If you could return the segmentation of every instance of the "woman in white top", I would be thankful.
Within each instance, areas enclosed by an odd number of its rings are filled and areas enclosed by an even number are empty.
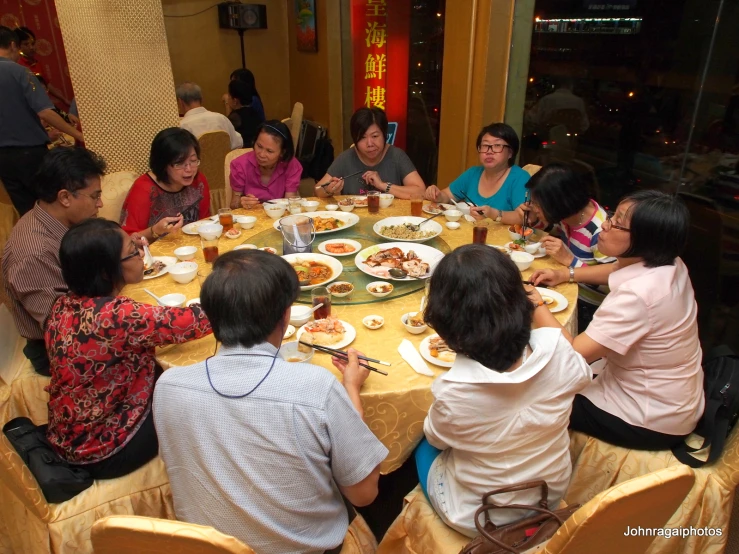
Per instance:
[[[556,322],[536,290],[524,291],[519,271],[508,257],[484,245],[468,245],[457,249],[440,261],[433,276],[425,319],[457,354],[454,366],[431,385],[435,400],[424,423],[425,439],[415,454],[420,482],[436,511],[447,525],[470,537],[475,536],[474,512],[480,505],[482,494],[490,490],[534,479],[543,479],[548,483],[550,505],[556,506],[568,485],[571,472],[567,427],[574,395],[589,383],[592,377],[590,367],[572,348],[570,335]],[[498,500],[507,503],[536,504],[539,491],[524,491],[510,494]],[[525,517],[525,513],[501,510],[492,515],[496,524],[504,524]]]
[[[704,410],[703,375],[697,321],[697,307],[687,268],[678,256],[686,243],[689,226],[689,211],[677,197],[653,190],[643,190],[624,198],[619,204],[615,214],[603,223],[598,247],[604,255],[616,257],[617,262],[608,266],[536,271],[531,281],[553,285],[569,280],[598,285],[609,285],[610,292],[596,312],[587,330],[574,339],[573,347],[590,362],[604,357],[607,363],[596,380],[575,399],[571,420],[571,428],[618,446],[646,450],[666,450],[679,443],[693,431]]]

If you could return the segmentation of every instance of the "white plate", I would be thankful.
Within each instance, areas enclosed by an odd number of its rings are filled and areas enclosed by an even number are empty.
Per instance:
[[[367,208],[368,206],[367,196],[353,196],[352,198],[354,202],[354,205],[355,209],[360,208]],[[357,203],[358,201],[363,203],[359,204]]]
[[[444,256],[444,253],[432,247],[416,243],[401,242],[397,243],[384,243],[366,248],[357,254],[355,258],[355,265],[363,272],[368,275],[383,280],[406,281],[418,279],[413,277],[399,278],[390,277],[387,272],[387,268],[378,267],[373,269],[364,262],[368,257],[380,251],[395,247],[399,248],[406,255],[411,249],[420,257],[423,262],[429,263],[430,269],[429,274],[419,279],[425,279],[431,276],[435,267]]]
[[[568,300],[561,294],[551,289],[547,289],[536,287],[536,289],[540,294],[543,297],[547,296],[554,299],[557,303],[555,307],[550,309],[551,313],[556,313],[560,312],[564,310],[568,307]]]
[[[500,251],[506,254],[510,254],[510,250],[508,246],[506,245],[500,245],[488,244],[488,246],[495,248]]]
[[[146,280],[153,279],[159,277],[168,273],[171,266],[172,266],[178,262],[178,260],[176,257],[168,256],[153,256],[153,260],[162,262],[165,264],[165,268],[158,273],[153,275],[144,275],[143,279]]]
[[[216,215],[208,218],[191,223],[186,225],[182,227],[182,233],[189,235],[198,235],[198,229],[200,226],[218,221],[218,216]]]
[[[290,338],[293,334],[294,334],[296,330],[294,326],[292,325],[288,325],[285,331],[285,333],[282,340]]]
[[[343,270],[343,266],[341,262],[330,256],[314,253],[306,253],[302,254],[290,254],[281,256],[289,263],[292,264],[300,261],[307,262],[313,261],[320,262],[329,266],[332,270],[332,276],[327,280],[319,284],[303,286],[300,287],[302,291],[308,291],[320,286],[325,286],[337,279]]]
[[[430,204],[427,204],[423,206],[422,211],[430,215],[435,215],[439,213],[443,210],[438,209],[434,211],[430,209]]]
[[[540,248],[535,255],[534,253],[533,256],[536,259],[542,258],[546,256],[547,255],[545,250]],[[526,250],[513,250],[510,245],[515,244],[511,241],[511,242],[507,243],[503,248],[507,249],[509,253],[513,251],[523,252]]]
[[[356,241],[348,239],[331,239],[323,242],[318,245],[318,249],[321,253],[332,256],[337,257],[341,257],[356,254],[362,247],[360,243]],[[329,251],[325,248],[326,244],[345,243],[356,248],[353,251],[345,253],[333,253]]]
[[[339,219],[345,223],[345,224],[337,229],[324,231],[318,231],[314,234],[319,235],[326,234],[340,231],[351,227],[358,223],[360,218],[355,214],[348,212],[319,211],[315,212],[309,212],[302,215],[312,218],[318,217]],[[279,218],[273,224],[274,229],[279,230]]]
[[[406,242],[425,242],[441,234],[443,230],[442,226],[437,222],[432,220],[425,223],[421,226],[420,231],[430,231],[432,234],[426,237],[418,239],[398,239],[384,236],[380,233],[380,229],[387,226],[400,225],[407,223],[418,224],[426,218],[419,217],[404,216],[398,217],[389,217],[376,222],[373,226],[373,230],[376,234],[384,239]]]
[[[454,362],[447,362],[440,359],[432,356],[430,352],[429,343],[432,338],[438,337],[438,334],[434,334],[423,339],[423,340],[419,346],[419,350],[422,357],[427,361],[435,365],[448,368],[451,368]]]
[[[339,320],[345,328],[345,336],[343,340],[337,343],[329,345],[324,345],[337,350],[346,347],[354,341],[356,337],[356,331],[353,326],[342,320]],[[309,322],[301,327],[297,332],[296,340],[299,341],[304,331],[306,326],[311,324],[314,322]],[[315,351],[319,354],[321,352]]]

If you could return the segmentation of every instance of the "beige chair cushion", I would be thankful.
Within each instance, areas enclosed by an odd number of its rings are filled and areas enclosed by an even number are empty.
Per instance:
[[[0,181],[0,255],[10,235],[13,227],[19,218],[18,213],[15,209],[5,188],[1,180]]]
[[[527,172],[531,176],[532,176],[540,170],[542,166],[533,164],[526,164],[522,169]]]
[[[105,175],[102,180],[102,193],[103,207],[99,211],[98,216],[112,221],[120,222],[121,212],[122,206],[134,181],[140,176],[130,171],[123,171]]]
[[[232,190],[230,184],[230,165],[233,160],[253,150],[252,148],[242,148],[231,151],[226,155],[224,163],[224,174],[226,186],[226,198],[227,204],[225,205],[230,205],[231,200],[232,196]]]
[[[30,364],[22,351],[26,341],[18,332],[11,313],[5,304],[0,305],[0,327],[3,331],[0,335],[0,401],[2,401],[2,391],[5,387],[9,387],[12,382],[21,372],[24,367]]]
[[[225,159],[231,150],[229,134],[224,131],[217,131],[205,133],[199,137],[201,162],[200,170],[205,176],[209,184],[211,200],[211,213],[217,214],[219,208],[228,207],[228,200],[226,190],[227,183],[221,170]]]

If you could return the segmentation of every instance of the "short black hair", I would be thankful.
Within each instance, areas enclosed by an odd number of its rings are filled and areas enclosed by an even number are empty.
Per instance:
[[[362,107],[355,111],[350,120],[350,131],[352,139],[355,144],[359,142],[372,124],[377,124],[383,136],[383,140],[386,141],[388,132],[388,120],[385,111],[377,107],[370,108]]]
[[[513,363],[520,358],[530,337],[532,316],[534,308],[522,285],[520,272],[509,257],[488,246],[472,244],[460,247],[444,257],[436,268],[431,279],[429,297],[423,318],[447,343],[453,350],[470,358],[491,369],[501,372],[508,370]]]
[[[211,323],[214,335],[224,346],[242,346],[248,348],[265,341],[274,330],[292,303],[297,299],[300,289],[296,273],[289,263],[279,256],[258,250],[235,250],[220,256],[213,265],[213,270],[204,283],[200,295],[202,307]]]
[[[120,225],[115,222],[100,218],[91,218],[72,227],[64,236],[61,242],[59,254],[63,277],[70,291],[76,295],[86,297],[104,297],[113,296],[115,288],[123,284],[123,275],[121,259],[121,253],[123,246],[123,238]]]
[[[675,259],[680,255],[686,245],[690,222],[689,210],[678,196],[655,190],[641,190],[622,198],[621,202],[633,202],[627,213],[631,217],[628,226],[630,230],[630,246],[620,257],[641,257],[646,267],[657,267],[674,264]]]
[[[294,156],[294,145],[291,133],[287,126],[283,123],[277,120],[268,120],[261,124],[257,127],[256,137],[258,138],[259,134],[263,132],[275,138],[280,141],[282,152],[280,159],[281,161],[286,162],[290,161]]]
[[[19,41],[17,33],[8,27],[4,26],[0,26],[0,48],[5,49],[10,49],[12,43],[15,43],[17,47],[20,41]]]
[[[260,98],[260,96],[257,90],[255,79],[255,77],[252,71],[245,68],[241,68],[233,71],[230,76],[230,80],[236,80],[241,81],[247,84],[253,91],[253,96]]]
[[[149,161],[150,168],[158,180],[165,183],[169,183],[169,179],[167,173],[167,167],[174,164],[185,162],[190,154],[190,149],[194,149],[197,157],[200,158],[200,146],[198,141],[194,135],[188,130],[178,127],[172,127],[160,131],[155,137],[152,142]]]
[[[531,192],[531,199],[540,206],[549,224],[557,223],[582,211],[590,203],[590,196],[587,184],[567,165],[560,163],[551,163],[541,168],[525,185]]]
[[[18,45],[25,40],[32,38],[36,40],[35,34],[32,30],[27,27],[19,27],[14,30],[18,38]]]
[[[228,85],[228,94],[233,98],[240,101],[243,106],[249,106],[252,104],[254,95],[253,88],[243,81],[237,80],[231,80]]]
[[[510,126],[502,122],[500,123],[493,123],[484,127],[483,128],[478,135],[476,142],[476,147],[479,151],[484,135],[488,134],[496,138],[502,139],[509,145],[512,154],[508,161],[508,166],[513,166],[515,162],[520,146],[519,139],[514,129]]]
[[[40,166],[32,181],[37,196],[42,202],[51,203],[56,200],[60,191],[65,190],[74,193],[88,186],[87,180],[91,178],[100,177],[104,175],[106,167],[105,161],[99,156],[90,150],[80,147],[71,148],[55,148],[46,153]]]

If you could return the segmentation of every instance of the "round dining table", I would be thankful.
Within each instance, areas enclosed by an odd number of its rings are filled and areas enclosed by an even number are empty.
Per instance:
[[[420,284],[411,290],[383,298],[369,297],[364,290],[355,290],[356,298],[333,298],[332,315],[352,325],[356,331],[356,337],[351,345],[367,356],[389,362],[390,366],[374,366],[387,372],[387,376],[371,372],[361,391],[365,423],[389,450],[389,454],[381,466],[381,472],[386,475],[401,466],[423,437],[423,423],[433,399],[431,388],[434,379],[448,369],[431,363],[427,364],[435,376],[419,375],[401,356],[397,348],[405,338],[418,349],[421,342],[435,332],[429,329],[420,334],[410,334],[401,321],[402,314],[418,311],[425,288]],[[362,246],[393,242],[373,232],[372,225],[383,218],[411,215],[410,201],[395,199],[391,206],[369,215],[367,207],[356,207],[352,213],[361,219],[356,226],[333,233],[316,235],[312,252],[318,252],[317,245],[328,239],[347,237],[361,242]],[[254,244],[260,247],[270,246],[282,254],[282,234],[275,227],[275,221],[260,208],[250,210],[240,209],[232,211],[234,215],[252,215],[258,219],[252,229],[242,229],[239,238],[229,239],[223,234],[219,240],[219,255],[227,252],[241,244]],[[121,294],[140,302],[155,303],[144,288],[159,296],[170,293],[183,293],[188,300],[199,298],[200,284],[198,277],[186,284],[177,283],[166,273],[138,284],[125,286]],[[164,369],[201,362],[216,352],[218,346],[213,335],[184,344],[168,346],[157,350],[157,359]],[[204,261],[199,235],[187,235],[181,231],[161,238],[150,246],[153,256],[174,256],[174,249],[183,246],[198,246],[194,261],[205,271],[211,266]],[[472,243],[473,224],[462,217],[458,230],[448,229],[443,214],[433,220],[440,223],[443,230],[438,237],[425,243],[447,252],[463,245]],[[553,288],[568,300],[567,308],[554,315],[574,336],[576,329],[577,285],[566,283]],[[503,246],[511,241],[507,226],[490,221],[486,244]],[[337,279],[363,284],[369,278],[356,269],[353,255],[341,258],[346,270]],[[559,267],[557,262],[547,256],[533,260],[533,265],[521,274],[526,280],[535,269]],[[316,351],[310,363],[325,367],[340,379],[340,372],[333,367],[330,356]],[[385,321],[381,328],[372,331],[363,325],[362,320],[367,315],[381,315]],[[319,211],[335,199],[314,199],[320,201]],[[306,296],[304,292],[298,301],[306,302]],[[294,335],[285,341],[297,340]]]

